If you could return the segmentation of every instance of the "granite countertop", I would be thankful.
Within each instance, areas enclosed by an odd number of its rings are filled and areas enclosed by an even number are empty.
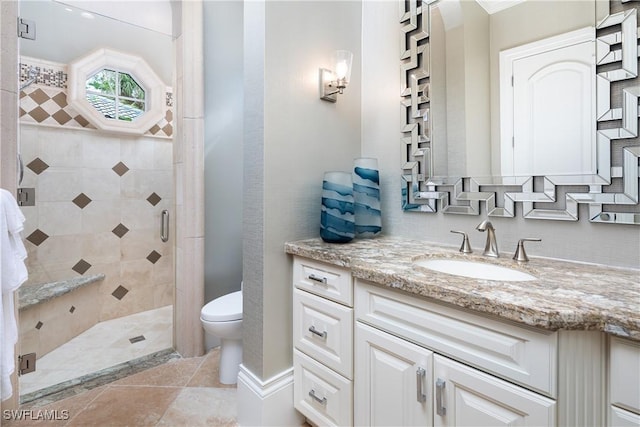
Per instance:
[[[484,256],[480,253],[463,254],[452,248],[426,242],[390,237],[356,240],[346,244],[328,244],[318,238],[285,243],[286,252],[350,269],[354,277],[368,280],[379,284],[475,311],[493,315],[530,326],[553,330],[595,330],[640,341],[640,270],[532,257],[528,263],[516,263],[509,255],[496,259]],[[430,257],[472,260],[509,267],[534,275],[537,280],[516,282],[481,280],[453,275],[415,267],[414,260]]]

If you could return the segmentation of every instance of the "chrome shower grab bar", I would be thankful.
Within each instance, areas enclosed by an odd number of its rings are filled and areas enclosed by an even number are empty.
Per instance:
[[[165,209],[165,210],[162,211],[161,218],[161,226],[160,237],[162,241],[163,242],[167,242],[169,239],[169,211]]]

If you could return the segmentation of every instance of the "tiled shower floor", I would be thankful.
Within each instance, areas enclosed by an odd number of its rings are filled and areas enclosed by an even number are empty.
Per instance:
[[[101,370],[172,347],[172,330],[173,308],[169,306],[143,312],[99,323],[51,352],[38,359],[36,365],[36,371],[20,377],[20,394],[23,395]]]

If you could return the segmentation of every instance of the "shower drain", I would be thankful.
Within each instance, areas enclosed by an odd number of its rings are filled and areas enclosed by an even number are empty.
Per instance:
[[[132,344],[137,342],[144,341],[146,338],[142,335],[141,335],[129,339],[129,340]]]

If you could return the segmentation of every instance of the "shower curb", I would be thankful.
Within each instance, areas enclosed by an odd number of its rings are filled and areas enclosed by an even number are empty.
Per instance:
[[[170,348],[115,365],[111,367],[45,388],[37,391],[20,396],[20,404],[22,409],[26,409],[44,406],[57,401],[83,393],[90,390],[165,363],[169,361],[183,358],[174,349]]]

